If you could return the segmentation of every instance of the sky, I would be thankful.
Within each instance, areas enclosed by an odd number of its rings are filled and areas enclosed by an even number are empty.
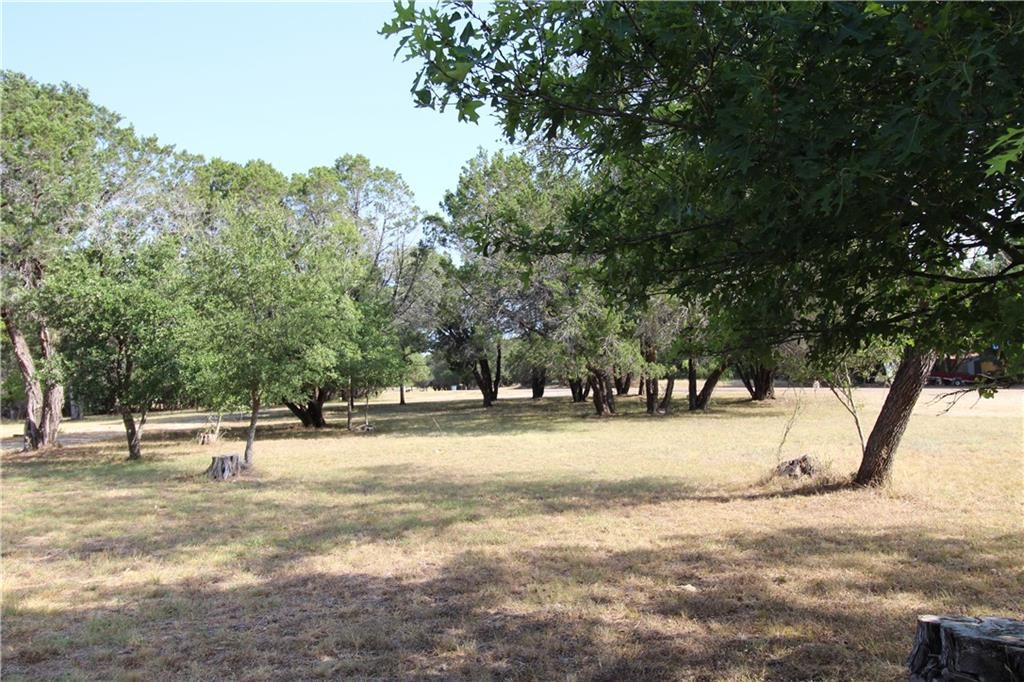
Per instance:
[[[139,132],[194,153],[240,162],[260,158],[289,174],[328,164],[344,153],[363,153],[372,163],[398,171],[410,185],[424,211],[435,212],[446,190],[455,188],[461,166],[482,147],[491,151],[503,147],[498,123],[484,116],[478,125],[458,122],[455,112],[415,108],[409,91],[417,68],[393,56],[397,42],[376,34],[392,13],[392,3],[269,4],[265,3],[6,3],[2,4],[2,68],[22,72],[40,82],[67,82],[87,88],[93,101],[121,114]]]

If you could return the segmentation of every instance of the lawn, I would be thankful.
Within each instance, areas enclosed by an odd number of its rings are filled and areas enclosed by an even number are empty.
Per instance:
[[[708,413],[647,418],[635,396],[619,402],[625,414],[600,421],[559,395],[536,401],[507,398],[485,411],[472,394],[414,393],[401,409],[388,394],[370,405],[373,434],[303,430],[281,410],[272,410],[260,430],[254,471],[233,483],[215,484],[199,476],[214,453],[240,451],[241,427],[233,428],[226,443],[204,447],[187,438],[203,420],[196,414],[157,415],[147,427],[142,463],[127,464],[117,421],[103,418],[66,425],[69,432],[118,435],[118,440],[75,439],[61,451],[39,455],[3,454],[3,679],[397,679],[680,680],[902,679],[918,613],[1024,616],[1024,392],[1008,390],[989,402],[967,398],[944,415],[935,389],[925,390],[899,452],[892,486],[880,492],[766,482],[763,476],[779,459],[814,453],[838,479],[856,469],[859,445],[850,418],[826,391],[787,390],[769,404],[752,404],[735,388],[726,388]],[[860,390],[869,426],[885,397],[882,389]],[[333,406],[328,420],[339,426],[345,417]]]

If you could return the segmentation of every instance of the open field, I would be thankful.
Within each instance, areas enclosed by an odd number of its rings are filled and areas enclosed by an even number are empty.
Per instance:
[[[769,404],[752,404],[741,389],[723,389],[710,413],[647,418],[635,396],[619,402],[627,414],[601,421],[556,394],[541,401],[505,400],[484,411],[476,393],[412,393],[407,407],[371,402],[374,434],[303,430],[282,410],[273,410],[260,430],[254,472],[234,483],[212,484],[199,477],[213,453],[241,451],[241,426],[223,444],[204,448],[187,439],[205,420],[196,414],[155,415],[147,426],[142,463],[128,464],[117,420],[93,419],[67,426],[69,432],[113,435],[117,440],[77,443],[43,456],[3,454],[3,675],[5,679],[395,679],[682,680],[901,679],[918,613],[1024,616],[1024,391],[1005,391],[989,402],[967,398],[949,412],[929,401],[942,391],[926,388],[898,456],[893,484],[887,491],[816,491],[760,480],[779,459],[814,453],[839,477],[855,469],[859,450],[851,419],[826,391],[787,390]],[[885,397],[880,388],[860,390],[868,428]],[[328,419],[338,426],[345,419],[335,406]],[[779,454],[780,440],[793,414],[793,426]]]

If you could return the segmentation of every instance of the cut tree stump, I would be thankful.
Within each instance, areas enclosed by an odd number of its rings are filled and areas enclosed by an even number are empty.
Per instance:
[[[806,454],[801,457],[783,462],[777,465],[773,472],[774,477],[800,478],[805,476],[812,477],[819,475],[822,471],[822,467],[818,460],[811,456]]]
[[[241,456],[237,454],[228,454],[213,457],[210,465],[205,473],[211,480],[228,480],[238,475],[241,469]]]
[[[994,617],[981,618],[923,615],[918,618],[918,627],[913,648],[907,663],[910,673],[909,682],[955,681],[960,682],[1024,682],[1024,621]]]

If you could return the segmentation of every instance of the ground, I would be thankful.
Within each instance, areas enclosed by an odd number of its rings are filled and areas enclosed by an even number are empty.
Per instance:
[[[1007,390],[991,401],[965,400],[944,415],[938,389],[927,389],[906,434],[891,487],[876,492],[765,482],[764,475],[780,459],[811,453],[828,463],[835,479],[855,470],[859,451],[851,419],[825,390],[787,389],[766,405],[745,401],[741,389],[726,388],[709,413],[647,418],[637,397],[622,400],[624,415],[599,421],[558,393],[539,402],[508,397],[486,411],[470,393],[411,393],[412,404],[399,408],[390,394],[369,405],[373,434],[304,430],[281,410],[270,410],[259,435],[254,471],[239,482],[217,484],[199,477],[213,453],[240,451],[240,421],[222,445],[200,446],[188,438],[206,418],[182,413],[153,416],[139,463],[128,463],[116,419],[95,419],[66,425],[70,445],[47,455],[3,454],[3,674],[5,679],[392,679],[685,680],[902,680],[919,613],[1021,616],[1024,587],[1024,432],[1024,392]],[[859,390],[868,425],[882,404],[884,389]],[[328,417],[337,426],[344,417],[335,407]]]

